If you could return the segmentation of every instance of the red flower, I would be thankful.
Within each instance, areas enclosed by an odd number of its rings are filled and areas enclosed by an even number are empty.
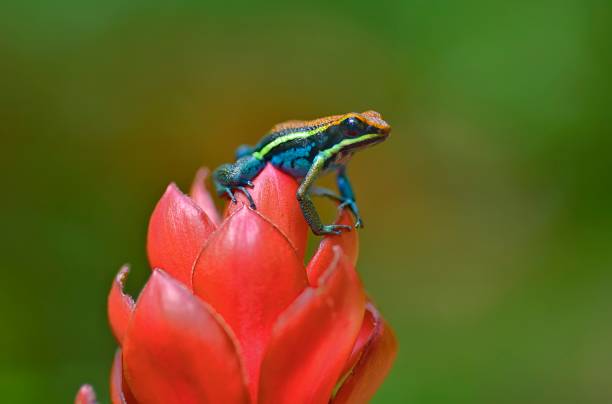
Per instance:
[[[147,250],[153,271],[136,302],[122,290],[129,268],[122,268],[114,281],[108,300],[109,321],[119,345],[111,374],[112,403],[324,403],[366,402],[371,398],[391,367],[397,348],[393,333],[366,297],[354,268],[358,252],[356,231],[324,238],[307,266],[303,265],[308,229],[295,197],[297,185],[293,178],[269,166],[256,178],[252,194],[258,210],[247,208],[243,195],[237,204],[229,204],[223,220],[219,216],[203,183],[207,172],[200,169],[188,198],[172,183],[153,211],[148,231]],[[92,388],[84,386],[77,397],[76,403],[95,402]],[[350,215],[344,210],[338,222],[352,225]]]

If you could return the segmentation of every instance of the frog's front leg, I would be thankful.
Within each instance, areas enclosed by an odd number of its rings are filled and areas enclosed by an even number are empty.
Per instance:
[[[250,155],[248,155],[238,159],[235,163],[225,164],[217,168],[213,173],[213,181],[218,195],[221,196],[225,195],[229,196],[233,203],[237,202],[233,190],[239,190],[246,196],[249,201],[251,208],[256,209],[254,201],[246,187],[254,187],[252,180],[259,174],[266,164],[265,161],[256,158]]]
[[[305,178],[299,186],[296,197],[300,205],[300,207],[306,220],[315,235],[335,234],[339,234],[343,231],[351,230],[351,226],[343,225],[323,225],[320,217],[310,197],[310,192],[314,182],[318,176],[323,170],[325,163],[325,157],[320,154],[315,159]]]

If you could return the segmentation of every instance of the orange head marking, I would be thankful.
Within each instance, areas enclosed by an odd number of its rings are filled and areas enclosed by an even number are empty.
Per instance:
[[[270,133],[285,131],[289,131],[293,129],[310,128],[317,128],[335,126],[345,124],[359,123],[362,128],[367,128],[369,133],[374,133],[386,136],[389,134],[391,128],[389,124],[383,120],[380,114],[375,111],[370,110],[360,113],[350,113],[339,115],[334,115],[313,120],[306,121],[298,120],[292,120],[277,124],[270,131]]]

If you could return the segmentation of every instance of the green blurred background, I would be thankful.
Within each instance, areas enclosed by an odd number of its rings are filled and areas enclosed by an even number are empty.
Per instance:
[[[367,226],[361,233],[360,271],[369,292],[398,334],[401,349],[393,371],[374,400],[379,403],[612,403],[612,162],[610,73],[612,68],[612,6],[604,1],[480,1],[312,2],[302,5],[246,2],[74,1],[62,0],[53,2],[15,1],[0,5],[0,146],[2,249],[0,288],[0,394],[6,403],[70,403],[81,382],[93,383],[103,403],[108,401],[108,372],[115,346],[107,325],[105,303],[111,281],[121,263],[133,263],[129,289],[136,293],[149,273],[144,248],[148,217],[168,182],[176,181],[185,191],[199,165],[215,166],[232,158],[235,145],[255,142],[275,122],[369,109],[378,109],[394,128],[389,141],[354,158],[350,170]]]

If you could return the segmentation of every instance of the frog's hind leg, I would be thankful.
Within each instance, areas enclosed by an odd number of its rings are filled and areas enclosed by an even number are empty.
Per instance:
[[[323,187],[316,186],[312,186],[310,190],[310,195],[319,197],[323,197],[328,198],[341,204],[344,200],[342,197],[333,191],[327,188]]]
[[[341,210],[346,207],[351,211],[356,221],[355,226],[357,228],[363,228],[364,226],[356,201],[355,195],[352,188],[351,184],[346,172],[346,167],[342,167],[338,170],[337,177],[337,186],[339,190],[342,201],[338,208]]]
[[[356,204],[353,190],[344,168],[338,170],[337,185],[340,191],[340,195],[326,188],[313,186],[310,191],[311,196],[325,197],[335,201],[339,204],[337,209],[341,210],[347,207],[356,219],[355,227],[360,228],[364,227],[362,218],[361,218],[357,204]]]
[[[254,149],[255,148],[251,146],[246,144],[241,144],[235,151],[235,157],[237,160],[241,158],[249,155],[253,153]]]
[[[250,155],[248,155],[238,159],[235,163],[222,165],[215,170],[213,174],[213,180],[218,196],[227,195],[235,203],[237,202],[233,191],[237,190],[243,193],[249,201],[251,208],[256,209],[255,204],[247,188],[248,187],[253,187],[252,179],[258,175],[264,167],[266,163]]]

